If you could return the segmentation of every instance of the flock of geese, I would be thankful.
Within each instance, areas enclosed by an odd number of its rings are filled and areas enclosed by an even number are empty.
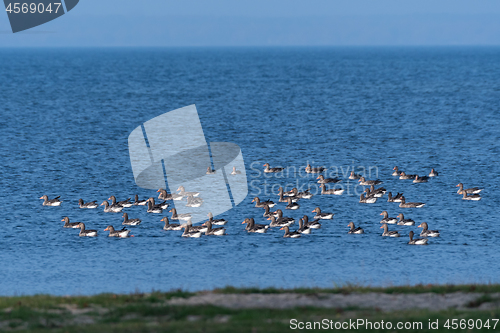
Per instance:
[[[316,207],[311,213],[315,213],[311,222],[307,214],[298,220],[298,229],[291,232],[290,228],[295,222],[294,218],[284,216],[282,209],[270,210],[277,204],[272,200],[262,201],[256,196],[251,202],[255,202],[255,207],[264,209],[263,216],[269,220],[269,224],[256,224],[254,218],[246,218],[241,224],[246,224],[245,229],[248,233],[265,233],[271,228],[277,227],[284,231],[284,238],[299,238],[303,234],[310,234],[312,230],[321,228],[321,221],[333,219],[334,214],[330,212],[323,212],[320,207]],[[130,219],[127,213],[121,210],[134,206],[147,206],[147,213],[155,213],[160,214],[169,207],[168,201],[175,201],[187,199],[187,206],[194,207],[200,207],[204,200],[199,197],[200,192],[189,192],[181,185],[175,193],[168,193],[163,188],[158,190],[158,197],[162,202],[156,203],[154,197],[141,201],[136,194],[134,202],[129,198],[123,201],[117,201],[116,197],[112,195],[99,206],[104,206],[104,212],[123,213],[123,226],[139,226],[142,221],[136,218]],[[212,227],[228,224],[225,219],[214,219],[212,213],[208,213],[208,220],[199,226],[193,226],[191,222],[191,214],[177,214],[176,208],[172,208],[168,211],[173,215],[160,219],[164,223],[163,230],[170,231],[183,231],[182,237],[200,238],[203,234],[208,235],[221,236],[226,234],[226,229],[222,227]],[[368,180],[363,176],[352,171],[348,179],[357,180],[361,186],[368,186],[360,196],[359,203],[372,204],[388,193],[388,202],[399,203],[399,208],[422,208],[426,203],[418,202],[407,202],[402,192],[394,196],[383,187],[375,188],[383,182],[379,180]],[[296,210],[300,208],[299,200],[312,198],[313,194],[308,190],[300,192],[295,188],[286,192],[280,186],[278,196],[278,203],[286,203],[285,210]],[[405,218],[402,212],[396,217],[390,217],[387,211],[383,211],[381,223],[382,236],[391,237],[401,237],[400,233],[395,230],[389,230],[389,223],[404,226],[415,226],[415,220]],[[308,164],[304,171],[311,174],[318,174],[317,181],[321,189],[321,195],[342,195],[345,190],[336,188],[327,189],[325,184],[335,184],[342,180],[337,178],[326,178],[321,174],[327,169],[323,167],[312,167]],[[429,237],[439,237],[439,230],[430,230],[428,223],[424,222],[417,226],[423,230],[419,233],[422,238],[414,238],[415,232],[409,231],[409,245],[426,245]],[[439,175],[433,168],[427,176],[421,176],[414,174],[407,174],[395,166],[392,175],[402,180],[411,180],[415,183],[424,183]],[[62,219],[63,227],[80,229],[79,236],[94,237],[98,234],[97,230],[88,230],[83,222],[72,222],[67,216]],[[457,193],[461,195],[463,200],[471,200],[476,201],[481,199],[480,193],[482,189],[475,187],[465,189],[463,184],[459,183]],[[103,231],[109,231],[109,236],[122,238],[133,237],[127,228],[117,229],[110,225]],[[59,196],[50,200],[46,194],[41,197],[44,206],[60,206],[62,202]],[[83,199],[79,199],[79,208],[84,209],[95,209],[99,207],[96,200],[85,203]],[[356,227],[353,221],[348,223],[348,234],[363,234],[364,230],[360,227]],[[264,173],[278,173],[285,170],[280,167],[271,168],[266,162]],[[242,174],[233,167],[233,175]],[[206,174],[216,172],[209,167]],[[180,223],[170,223],[170,220],[176,220]]]

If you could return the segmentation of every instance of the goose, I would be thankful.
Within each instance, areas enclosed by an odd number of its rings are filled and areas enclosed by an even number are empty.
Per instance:
[[[284,217],[283,215],[283,211],[281,209],[277,209],[274,213],[275,213],[276,220],[281,221],[287,222],[291,222],[293,224],[295,222],[294,218],[288,217]]]
[[[269,206],[267,205],[263,208],[265,208],[265,211],[263,215],[265,217],[276,216],[275,213],[276,212],[271,212]]]
[[[265,166],[264,173],[276,173],[280,172],[284,170],[284,168],[280,167],[270,168],[270,164],[268,163],[266,163],[262,166]]]
[[[169,194],[165,189],[160,188],[157,192],[160,192],[158,199],[163,200],[173,200],[177,201],[182,200],[184,196],[176,193]]]
[[[388,192],[388,202],[401,202],[401,198],[403,195],[403,193],[399,193],[399,192],[393,197],[391,192]]]
[[[367,180],[363,177],[362,177],[358,179],[358,182],[360,182],[360,185],[378,185],[382,183],[382,181],[378,180]]]
[[[408,175],[404,172],[401,172],[400,175],[399,179],[401,180],[405,180],[416,179],[414,178],[418,175],[412,174],[413,175]]]
[[[119,205],[125,208],[131,207],[134,204],[130,202],[129,202],[131,198],[129,198],[123,201],[118,202],[116,201],[116,197],[113,195],[107,199],[112,201],[111,206],[115,205]]]
[[[205,232],[206,235],[212,235],[221,236],[225,234],[226,229],[222,227],[214,228],[212,228],[212,224],[210,221],[206,221],[203,225],[205,225],[207,226],[207,230]]]
[[[102,206],[104,206],[104,212],[108,212],[117,213],[122,211],[123,207],[123,206],[116,205],[112,206],[109,205],[108,201],[104,201],[101,205]]]
[[[196,238],[200,238],[202,234],[202,232],[198,230],[193,230],[191,225],[189,224],[185,224],[181,227],[184,228],[184,233],[183,231],[182,237]]]
[[[424,238],[419,238],[413,239],[414,233],[413,231],[410,231],[409,235],[410,241],[407,243],[410,245],[426,245],[428,241],[428,239]]]
[[[298,203],[294,202],[292,202],[292,200],[289,196],[288,201],[288,205],[284,208],[291,210],[296,210],[300,208],[300,205]]]
[[[168,217],[164,217],[160,220],[163,221],[165,223],[163,229],[163,230],[168,231],[178,231],[182,230],[182,225],[175,223],[169,223],[169,221]]]
[[[364,232],[364,230],[360,227],[358,227],[356,228],[353,222],[348,222],[350,223],[346,226],[350,227],[350,231],[349,229],[348,234],[363,234]]]
[[[127,213],[123,213],[122,217],[124,218],[124,222],[123,220],[122,225],[131,225],[133,226],[140,225],[141,221],[141,220],[137,218],[135,219],[129,219]]]
[[[371,204],[376,202],[377,200],[377,198],[375,197],[367,197],[366,199],[364,194],[361,194],[360,197],[359,203],[360,201],[360,203],[364,203]]]
[[[462,199],[465,200],[470,200],[477,201],[481,200],[481,198],[480,194],[472,194],[468,195],[465,191],[462,191],[463,195]]]
[[[431,172],[429,173],[428,177],[434,177],[438,176],[438,172],[434,170],[436,169],[432,168]]]
[[[236,171],[236,167],[234,165],[232,169],[231,175],[237,175],[241,174],[241,171],[237,170]]]
[[[256,203],[255,206],[255,207],[262,208],[266,206],[264,205],[268,205],[270,208],[275,206],[275,204],[274,202],[270,200],[261,202],[259,198],[257,197],[256,197],[251,201]]]
[[[171,219],[174,220],[187,220],[185,221],[191,220],[191,213],[177,214],[176,208],[172,208],[169,212],[173,213]]]
[[[305,169],[306,173],[321,173],[325,171],[327,169],[324,167],[312,167],[310,166],[312,165],[308,164]]]
[[[278,192],[279,198],[279,202],[288,202],[288,198],[291,198],[293,202],[295,202],[299,200],[299,198],[293,194],[289,194],[289,192],[285,193],[284,192],[282,187],[279,188],[279,194]]]
[[[423,183],[428,182],[428,177],[426,176],[418,177],[420,176],[416,175],[414,181],[413,179],[413,183]]]
[[[320,221],[319,219],[309,222],[309,219],[307,215],[304,215],[303,218],[303,222],[304,226],[308,227],[312,229],[317,229],[321,228],[321,223],[318,222]]]
[[[198,192],[186,192],[184,186],[181,185],[177,190],[178,193],[179,191],[179,195],[186,196],[190,195],[190,194],[194,196],[195,197],[199,196],[200,193]]]
[[[79,223],[80,231],[79,236],[82,237],[86,236],[87,237],[93,237],[97,236],[97,231],[95,230],[86,230],[85,228],[85,224],[81,222]]]
[[[207,169],[206,174],[208,175],[215,174],[216,172],[216,170],[211,169],[210,165],[208,168],[207,166]]]
[[[148,199],[148,204],[147,213],[153,213],[160,214],[164,211],[163,210],[162,208],[158,206],[154,206],[152,202]]]
[[[133,205],[138,205],[143,206],[147,204],[147,200],[139,200],[139,198],[137,194],[135,196],[135,201],[134,199]]]
[[[316,214],[314,218],[317,219],[332,219],[334,215],[334,213],[323,213],[320,208],[321,207],[317,207],[311,212],[316,213]]]
[[[302,234],[298,231],[296,231],[290,232],[288,225],[283,227],[279,229],[281,230],[285,230],[284,238],[299,238],[301,235]]]
[[[380,223],[394,224],[398,221],[397,220],[396,218],[392,218],[388,216],[388,212],[387,211],[383,211],[383,212],[379,214],[384,216]]]
[[[398,225],[402,225],[411,226],[415,225],[415,221],[411,219],[405,219],[403,213],[401,213],[397,216],[399,220],[397,224]]]
[[[362,175],[358,174],[357,174],[353,171],[351,171],[349,178],[351,180],[356,180],[362,178]]]
[[[344,191],[344,189],[334,189],[336,188],[326,190],[325,184],[321,184],[320,186],[321,190],[321,194],[324,195],[332,194],[337,195],[341,195]]]
[[[129,237],[129,235],[130,231],[125,228],[124,228],[120,230],[115,230],[113,226],[109,225],[104,231],[109,231],[109,237],[116,237],[125,238]],[[132,238],[133,236],[134,235],[130,235]]]
[[[400,235],[398,231],[388,231],[388,225],[384,223],[380,228],[383,228],[384,230],[382,236],[393,237],[400,237]]]
[[[272,216],[267,219],[270,220],[271,220],[269,227],[278,227],[289,226],[294,223],[294,221],[282,219],[281,220],[276,218],[275,216]]]
[[[309,192],[310,190],[310,189],[300,192],[299,193],[297,188],[294,188],[286,194],[288,194],[288,197],[294,197],[304,199],[308,199],[312,198],[313,195]]]
[[[422,233],[421,231],[420,236],[427,237],[436,237],[440,236],[440,234],[438,230],[430,230],[428,229],[428,225],[425,221],[418,226],[418,228],[423,228]]]
[[[187,198],[187,202],[186,206],[189,207],[200,207],[203,203],[203,199],[201,198],[196,198],[192,195],[188,195]]]
[[[228,222],[226,220],[222,219],[213,219],[213,215],[210,211],[208,214],[209,220],[213,225],[224,225]]]
[[[403,171],[399,170],[398,166],[396,166],[392,169],[394,170],[392,174],[392,176],[398,176],[401,174],[399,173]]]
[[[383,196],[386,192],[386,189],[382,187],[379,188],[375,188],[374,185],[370,185],[370,194],[378,198]]]
[[[399,206],[401,208],[420,208],[424,206],[425,204],[426,203],[418,202],[409,202],[407,203],[404,196],[402,196],[401,199]]]
[[[256,224],[253,218],[247,218],[241,223],[243,224],[247,224],[245,230],[247,230],[247,232],[258,233],[265,233],[269,227],[268,225]]]
[[[200,232],[205,233],[208,228],[206,225],[194,226],[192,225],[191,218],[189,218],[186,223],[187,224],[190,226],[190,231],[195,232]]]
[[[44,195],[38,199],[44,199],[43,206],[60,206],[62,202],[59,200],[60,196],[58,196],[53,199],[49,200],[47,195]]]
[[[65,222],[66,223],[62,226],[65,228],[76,228],[74,229],[80,228],[80,222],[76,222],[72,223],[69,222],[69,217],[64,217],[61,221]]]
[[[332,183],[337,183],[341,181],[340,179],[336,178],[326,178],[322,175],[320,175],[315,179],[319,179],[317,183],[321,184]]]
[[[460,188],[459,189],[457,192],[458,194],[462,194],[462,192],[465,192],[467,194],[476,194],[480,193],[483,189],[481,189],[477,187],[465,189],[463,187],[463,183],[459,183],[459,184],[455,186]]]
[[[152,197],[151,197],[148,199],[149,203],[150,201],[152,205],[155,209],[157,207],[163,209],[167,209],[169,206],[169,204],[165,201],[162,202],[157,204],[155,203],[155,199]]]
[[[97,205],[96,201],[92,201],[87,203],[84,203],[83,199],[80,198],[79,201],[79,207],[82,208],[90,209],[94,209],[98,207],[98,203]]]
[[[311,234],[311,232],[312,228],[309,227],[304,225],[303,220],[301,217],[299,220],[299,228],[300,229],[296,230],[302,234]]]

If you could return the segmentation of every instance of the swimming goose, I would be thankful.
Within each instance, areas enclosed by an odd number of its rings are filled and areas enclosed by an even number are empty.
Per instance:
[[[237,170],[236,171],[236,167],[234,165],[231,173],[231,175],[237,175],[241,174],[241,171]]]
[[[291,222],[292,225],[295,221],[294,218],[288,217],[284,217],[283,215],[283,211],[281,209],[277,209],[274,213],[277,221],[290,222]]]
[[[418,228],[423,228],[422,233],[421,231],[420,236],[427,237],[436,237],[440,236],[440,234],[438,230],[430,230],[428,229],[428,225],[425,221],[418,226]]]
[[[124,228],[120,230],[115,230],[113,226],[109,225],[104,231],[109,231],[109,237],[116,237],[125,238],[129,237],[130,230],[128,230],[125,228]],[[133,237],[132,234],[131,236]]]
[[[310,166],[312,165],[308,164],[305,169],[306,173],[321,173],[325,171],[327,169],[324,167],[312,167]]]
[[[64,217],[61,221],[65,222],[66,223],[62,226],[65,228],[80,228],[80,222],[76,222],[72,223],[69,222],[69,217]]]
[[[349,179],[354,180],[360,179],[362,176],[359,174],[357,174],[353,171],[351,171],[349,178]]]
[[[382,196],[386,193],[386,189],[382,187],[378,188],[375,188],[374,185],[370,185],[370,194],[378,198],[379,197],[384,197]]]
[[[480,193],[483,189],[481,189],[477,187],[465,189],[463,187],[463,183],[459,183],[459,184],[455,186],[460,188],[459,189],[457,192],[458,194],[462,194],[464,192],[467,194],[476,194]]]
[[[481,198],[480,194],[472,194],[468,195],[465,191],[462,191],[463,195],[462,199],[465,200],[470,200],[477,201],[481,200]]]
[[[428,239],[424,238],[419,238],[413,239],[414,233],[413,231],[410,231],[409,235],[410,241],[407,243],[410,245],[426,245],[428,241]]]
[[[269,206],[267,205],[265,205],[265,211],[263,215],[265,217],[276,216],[275,212],[271,212]]]
[[[308,216],[306,215],[304,215],[303,218],[303,225],[306,227],[313,229],[317,229],[321,228],[321,223],[319,223],[319,219],[309,222]]]
[[[400,235],[398,231],[388,231],[388,225],[384,223],[380,228],[383,228],[384,230],[382,236],[393,237],[400,237]]]
[[[436,169],[433,168],[432,169],[428,176],[430,177],[434,177],[438,176],[438,172],[434,170]]]
[[[148,204],[147,213],[155,213],[159,214],[162,213],[163,209],[162,208],[158,206],[154,206],[152,202],[148,199]]]
[[[366,180],[364,179],[366,178],[363,177],[359,178],[358,182],[360,182],[360,185],[377,185],[382,183],[382,181],[378,180]]]
[[[332,219],[334,215],[333,213],[323,213],[320,208],[321,207],[317,207],[311,212],[316,213],[316,214],[314,218],[317,219]]]
[[[175,223],[169,223],[169,221],[168,217],[164,217],[160,220],[163,221],[165,224],[162,230],[169,231],[178,231],[182,230],[182,225]]]
[[[96,201],[92,201],[87,203],[84,203],[83,199],[80,198],[79,201],[79,207],[81,208],[94,209],[98,207],[98,203],[97,205]]]
[[[396,166],[392,169],[394,170],[392,174],[392,176],[398,176],[401,174],[399,173],[403,171],[399,170],[398,166]]]
[[[401,198],[403,195],[403,193],[399,193],[399,191],[396,196],[393,197],[391,192],[389,192],[388,195],[388,202],[401,202]]]
[[[283,227],[279,229],[281,230],[285,230],[284,238],[299,238],[301,235],[302,234],[298,231],[296,231],[290,232],[288,225]]]
[[[192,196],[194,195],[188,195],[187,198],[187,202],[186,206],[189,207],[200,207],[203,203],[203,199],[201,198],[196,198]]]
[[[423,183],[428,182],[428,177],[426,176],[418,177],[420,176],[416,175],[414,181],[413,179],[413,183]]]
[[[310,189],[305,190],[305,191],[300,192],[299,193],[297,188],[294,188],[288,192],[287,193],[289,197],[293,197],[305,199],[309,199],[312,198],[313,195],[309,192]]]
[[[243,224],[247,224],[246,228],[244,229],[248,231],[246,232],[259,233],[265,233],[269,227],[269,225],[255,224],[255,222],[253,218],[247,218],[241,223]]]
[[[279,219],[274,216],[272,216],[267,219],[270,220],[271,220],[269,227],[278,227],[289,226],[293,224],[294,222],[293,218],[291,221],[289,218],[283,219]]]
[[[216,172],[216,170],[211,169],[211,167],[207,167],[207,171],[206,174],[208,175],[217,173]]]
[[[109,212],[116,213],[121,212],[124,207],[119,205],[115,205],[111,206],[109,205],[108,201],[104,201],[101,205],[102,206],[104,206],[104,212]]]
[[[330,183],[337,183],[341,181],[340,179],[336,178],[324,178],[324,176],[323,175],[319,175],[316,179],[319,179],[317,183],[323,184]]]
[[[43,206],[60,206],[62,202],[59,200],[60,196],[58,196],[53,199],[49,200],[47,195],[44,195],[38,199],[44,199]]]
[[[209,220],[213,225],[224,225],[228,222],[226,220],[222,219],[213,219],[213,215],[210,211],[208,214]]]
[[[79,224],[80,230],[81,228],[79,235],[81,237],[85,236],[89,237],[93,237],[97,236],[97,231],[95,230],[86,230],[85,228],[85,224],[81,222]]]
[[[178,214],[177,213],[176,208],[172,208],[169,212],[173,213],[171,219],[174,220],[187,220],[185,221],[191,220],[191,215],[190,213]]]
[[[401,172],[400,175],[399,179],[401,180],[405,180],[416,179],[414,178],[418,175],[412,174],[413,175],[408,175],[404,172]]]
[[[139,199],[138,195],[135,195],[135,202],[134,200],[133,205],[138,205],[143,206],[147,204],[147,200],[139,200]]]
[[[387,211],[383,211],[383,212],[379,214],[384,216],[380,223],[394,224],[398,221],[397,220],[396,218],[392,218],[388,216],[388,212]]]
[[[291,210],[296,210],[300,208],[300,205],[298,203],[294,202],[292,202],[292,200],[289,196],[288,198],[288,205],[284,208]]]
[[[216,228],[212,228],[212,224],[210,221],[206,221],[203,225],[205,225],[207,226],[207,230],[205,232],[206,235],[212,235],[221,236],[225,234],[225,228],[221,227]]]
[[[169,204],[165,201],[162,202],[157,204],[155,203],[155,199],[152,197],[151,197],[147,200],[149,200],[154,208],[159,207],[157,208],[166,209],[169,207]]]
[[[364,232],[364,230],[360,227],[358,227],[356,228],[353,222],[348,222],[350,223],[346,226],[350,227],[350,231],[349,229],[348,234],[363,234]]]
[[[179,191],[179,195],[186,196],[190,195],[190,194],[194,196],[195,197],[199,196],[200,193],[198,192],[186,192],[184,186],[181,185],[177,190],[178,193]]]
[[[303,220],[301,217],[299,220],[299,229],[297,231],[302,234],[310,234],[312,229],[304,225]]]
[[[122,217],[124,218],[124,222],[123,220],[122,225],[133,225],[131,226],[139,225],[141,222],[141,220],[137,218],[135,219],[129,219],[127,213],[123,213]]]
[[[189,218],[186,223],[187,224],[189,225],[189,228],[191,232],[200,232],[205,233],[208,228],[207,225],[203,224],[199,226],[193,226],[191,220],[191,218]]]
[[[377,198],[375,197],[367,197],[366,199],[364,194],[361,194],[360,197],[359,203],[360,201],[360,203],[364,203],[371,204],[376,202],[377,200]]]
[[[418,202],[410,202],[406,203],[404,195],[403,197],[402,195],[401,200],[399,206],[401,208],[420,208],[424,206],[425,204],[426,203]]]
[[[163,200],[173,200],[177,201],[182,200],[184,196],[176,193],[169,194],[167,191],[161,188],[156,192],[160,192],[158,199]]]
[[[321,190],[321,194],[324,195],[332,194],[337,195],[341,195],[344,191],[344,189],[338,189],[334,188],[326,190],[326,188],[325,184],[321,184],[320,186]]]
[[[278,192],[279,198],[279,202],[288,202],[288,198],[291,198],[293,202],[295,202],[299,200],[299,198],[293,194],[289,194],[289,192],[285,193],[284,192],[282,187],[279,188],[279,194]]]
[[[196,238],[200,238],[202,234],[202,232],[198,230],[194,230],[190,224],[185,224],[181,227],[184,228],[184,233],[183,231],[182,237]]]
[[[275,173],[280,172],[284,170],[284,168],[280,167],[270,168],[270,167],[269,163],[266,163],[262,166],[265,166],[264,173]]]
[[[401,213],[397,216],[399,220],[397,224],[398,225],[402,225],[411,226],[415,225],[415,221],[411,219],[405,219],[403,213]]]
[[[131,207],[133,204],[129,202],[131,198],[129,198],[123,201],[118,202],[116,201],[116,197],[113,195],[107,199],[112,201],[111,206],[117,205],[121,206],[125,208]]]
[[[270,200],[261,202],[259,198],[257,197],[256,197],[251,201],[256,203],[255,206],[255,207],[262,208],[266,206],[264,205],[268,205],[270,207],[274,207],[275,205],[275,203],[274,202]]]

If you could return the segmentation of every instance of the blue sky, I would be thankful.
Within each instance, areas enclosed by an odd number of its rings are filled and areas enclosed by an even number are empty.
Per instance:
[[[233,0],[82,0],[71,12],[51,22],[24,32],[12,34],[6,13],[0,13],[0,46],[222,46],[268,46],[365,45],[500,45],[500,1],[492,0],[475,1],[453,0],[430,1],[390,0],[353,0],[349,1],[323,0],[255,0],[251,1]]]

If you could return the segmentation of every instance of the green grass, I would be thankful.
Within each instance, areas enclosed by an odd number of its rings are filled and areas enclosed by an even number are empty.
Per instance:
[[[495,318],[500,318],[500,309],[485,311],[476,309],[483,303],[494,301],[491,293],[500,292],[500,285],[425,285],[379,288],[356,286],[352,285],[329,289],[320,289],[316,288],[282,289],[269,288],[263,289],[226,287],[212,291],[218,293],[244,294],[255,293],[292,293],[309,294],[332,293],[356,293],[376,292],[392,294],[399,293],[412,294],[427,293],[477,292],[483,294],[478,299],[468,304],[469,309],[438,311],[421,310],[382,312],[376,309],[362,309],[354,307],[331,309],[308,307],[299,307],[285,310],[273,309],[232,309],[206,305],[202,306],[177,306],[167,305],[166,301],[174,297],[187,298],[196,294],[183,291],[140,293],[119,295],[113,294],[102,294],[91,296],[81,296],[59,297],[47,295],[0,297],[0,331],[12,330],[18,332],[251,332],[249,333],[299,331],[290,329],[290,320],[294,318],[301,322],[318,322],[325,318],[334,322],[361,319],[377,322],[383,320],[393,322],[423,322],[423,330],[404,330],[404,332],[475,332],[479,330],[448,330],[442,326],[447,319],[480,319],[484,321]],[[429,330],[427,326],[430,321],[440,320],[440,330]],[[373,330],[361,328],[354,332],[372,332]],[[395,328],[388,330],[378,330],[378,332],[396,332]],[[500,324],[495,331],[500,331]],[[495,332],[491,329],[483,331]]]

